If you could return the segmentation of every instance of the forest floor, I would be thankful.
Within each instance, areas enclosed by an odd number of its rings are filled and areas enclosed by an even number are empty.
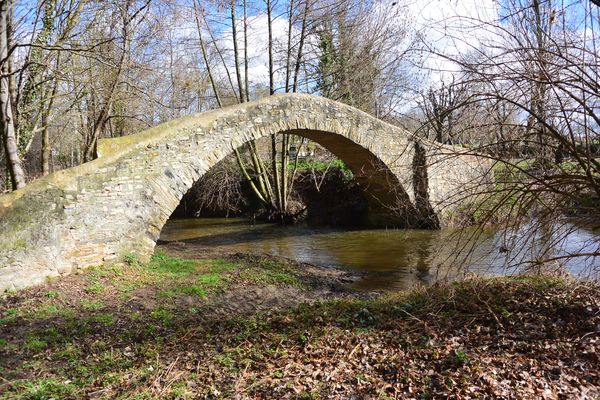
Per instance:
[[[248,398],[342,399],[513,398],[567,398],[600,398],[600,286],[552,277],[481,278],[417,288],[408,292],[384,295],[353,292],[345,286],[356,277],[347,272],[305,265],[266,256],[232,255],[219,258],[186,260],[159,253],[147,264],[130,257],[120,264],[95,268],[0,297],[0,399],[59,399],[116,398],[141,399]]]

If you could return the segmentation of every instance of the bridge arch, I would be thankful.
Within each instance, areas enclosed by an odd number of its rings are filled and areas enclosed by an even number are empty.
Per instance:
[[[272,135],[290,134],[306,138],[321,145],[344,163],[352,171],[354,179],[358,182],[368,204],[367,214],[357,218],[363,218],[357,222],[369,226],[400,227],[410,227],[414,225],[416,212],[408,194],[393,171],[377,156],[369,149],[338,133],[306,128],[300,129],[294,129],[277,131],[273,129],[261,130],[260,134],[253,136],[252,140],[268,138]],[[176,169],[168,167],[164,170],[166,177],[172,180],[179,180],[173,187],[183,184],[184,195],[205,174],[219,162],[247,143],[246,137],[242,135],[244,142],[238,147],[237,138],[231,138],[231,148],[216,152],[213,158],[201,160],[197,158],[198,149],[193,147],[182,152],[181,147],[173,148],[179,158],[191,157],[187,162],[192,166],[191,179],[180,180],[181,168]],[[178,205],[181,200],[181,190],[176,190],[172,194]],[[162,213],[163,219],[168,213]],[[161,220],[162,225],[167,220]],[[168,204],[175,204],[175,200]],[[203,165],[193,165],[198,163]]]
[[[76,269],[105,262],[131,252],[144,256],[151,254],[163,226],[184,195],[198,179],[220,160],[248,141],[283,133],[297,134],[318,142],[348,164],[366,193],[370,207],[371,223],[410,223],[417,211],[414,206],[414,142],[410,134],[346,105],[322,98],[305,95],[292,94],[267,97],[260,100],[178,119],[138,134],[114,139],[100,140],[97,160],[38,179],[25,188],[0,197],[0,290],[13,287],[23,287],[40,282],[46,277],[68,273]],[[389,208],[397,204],[401,204],[400,221],[389,221]],[[432,198],[443,198],[447,190],[434,192]],[[464,175],[462,170],[457,170],[455,176]]]

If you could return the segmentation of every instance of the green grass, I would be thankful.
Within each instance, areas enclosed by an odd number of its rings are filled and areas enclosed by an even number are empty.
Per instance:
[[[111,278],[123,276],[124,272],[123,266],[118,264],[112,264],[110,265],[102,265],[94,266],[89,269],[89,274],[94,278]]]
[[[215,286],[219,285],[222,281],[222,277],[218,274],[214,273],[208,273],[210,274],[205,274],[200,276],[198,279],[199,284],[205,286]]]
[[[188,395],[186,387],[186,383],[180,382],[175,384],[174,384],[171,389],[171,395],[176,398],[179,399],[186,399]]]
[[[80,348],[75,345],[71,343],[66,343],[63,348],[56,351],[54,355],[55,358],[70,361],[76,362],[84,353]]]
[[[257,283],[264,284],[281,284],[295,286],[301,286],[301,282],[296,276],[286,272],[272,271],[256,271],[248,270],[242,275],[245,280]]]
[[[171,288],[165,290],[160,293],[162,297],[172,298],[180,294],[193,295],[203,298],[207,297],[210,292],[217,289],[222,289],[226,287],[228,279],[214,273],[209,273],[207,274],[203,274],[198,277],[195,282],[188,284],[183,283]]]
[[[87,311],[95,311],[100,309],[104,307],[104,303],[102,300],[98,299],[94,300],[86,299],[82,299],[80,303],[83,309]]]
[[[280,284],[296,286],[300,287],[302,284],[296,274],[296,271],[283,261],[272,259],[261,259],[258,266],[260,268],[251,268],[242,271],[241,276],[246,280],[257,283],[266,284]]]
[[[526,159],[510,163],[511,162],[497,161],[495,162],[492,168],[493,172],[498,173],[504,173],[521,170],[526,170],[532,167],[536,162],[532,159]]]
[[[168,256],[162,252],[157,252],[152,258],[149,263],[143,264],[143,268],[155,274],[171,276],[176,275],[183,275],[192,273],[197,270],[198,262],[194,260],[187,260]]]
[[[47,304],[38,309],[35,313],[35,316],[39,318],[48,317],[53,316],[59,314],[60,310],[59,307],[53,304]]]
[[[208,296],[208,293],[206,289],[201,286],[196,285],[192,285],[185,288],[183,288],[182,292],[186,294],[198,296],[200,298],[204,298]]]
[[[81,276],[82,292],[72,308],[61,304],[66,292],[58,290],[48,290],[33,302],[22,308],[5,309],[0,314],[0,321],[9,324],[22,317],[25,323],[32,323],[32,328],[26,337],[19,339],[1,339],[0,349],[14,352],[17,347],[33,356],[42,353],[50,361],[60,363],[66,368],[62,379],[54,381],[43,375],[28,380],[26,389],[22,384],[15,398],[74,398],[79,388],[103,382],[118,381],[126,374],[134,374],[131,359],[124,361],[123,349],[115,345],[116,341],[135,343],[141,339],[152,348],[167,339],[169,330],[176,329],[178,321],[184,316],[199,314],[203,306],[185,305],[184,313],[178,312],[178,301],[166,302],[149,310],[141,309],[129,312],[120,308],[127,308],[126,301],[119,293],[130,292],[139,288],[146,288],[141,297],[148,296],[147,290],[154,290],[154,300],[164,292],[170,296],[190,295],[205,299],[218,291],[228,291],[230,285],[251,283],[295,285],[299,284],[296,270],[287,262],[256,257],[234,259],[188,260],[171,257],[159,253],[147,263],[134,262],[117,269],[111,267],[90,269]],[[263,322],[249,319],[236,327],[240,338],[245,332],[254,336]],[[219,365],[238,368],[234,360],[240,356],[228,351],[218,361]],[[185,398],[186,389],[185,385],[174,385],[170,392],[174,398]],[[53,320],[51,327],[34,325],[36,319],[48,319],[57,316],[66,317]],[[114,340],[106,336],[97,340],[91,340],[99,332],[114,332]],[[122,331],[129,324],[135,325],[135,329]],[[248,358],[243,365],[249,365],[256,361]],[[86,358],[86,354],[95,354],[94,359]],[[301,337],[294,337],[295,341],[302,342]],[[114,305],[114,301],[121,302],[119,306]],[[141,295],[135,292],[131,298]],[[135,353],[141,350],[131,349]],[[43,364],[47,362],[35,359]]]
[[[143,283],[138,281],[133,281],[123,280],[125,281],[121,281],[115,282],[115,286],[116,288],[122,295],[126,296],[133,291],[139,288],[143,285]]]
[[[151,317],[153,318],[164,325],[171,325],[174,317],[172,311],[162,306],[160,306],[152,311],[151,313]]]
[[[30,350],[35,351],[39,351],[45,349],[48,344],[46,341],[42,340],[37,337],[28,337],[26,343],[26,347]]]
[[[22,393],[12,398],[15,400],[27,399],[28,400],[38,400],[59,399],[64,397],[73,395],[77,388],[70,381],[62,381],[52,378],[41,378],[29,382],[25,382]]]
[[[137,255],[133,253],[129,253],[123,257],[123,260],[126,264],[131,265],[135,265],[139,263],[139,261]]]
[[[215,260],[211,260],[209,261],[211,265],[210,272],[215,273],[221,273],[231,271],[239,267],[237,263],[226,260],[221,259],[217,259]]]
[[[526,275],[522,276],[518,276],[509,278],[505,278],[530,285],[536,289],[540,291],[545,291],[556,286],[564,285],[564,280],[560,277],[544,275]]]
[[[460,369],[465,375],[478,373],[480,353],[466,341],[459,348],[439,345],[463,329],[480,324],[491,328],[491,344],[497,331],[514,326],[520,331],[521,311],[556,314],[560,318],[582,316],[573,308],[574,300],[584,295],[561,290],[562,280],[550,276],[473,280],[413,289],[409,292],[383,296],[372,300],[345,299],[316,301],[280,310],[267,310],[249,314],[216,315],[215,320],[205,323],[205,304],[170,301],[160,302],[152,308],[113,297],[113,278],[101,281],[107,289],[98,295],[75,299],[77,318],[55,319],[49,324],[41,324],[29,318],[31,299],[23,299],[20,306],[2,311],[1,317],[21,315],[23,320],[8,328],[18,332],[27,327],[21,338],[11,332],[0,340],[0,352],[13,358],[8,368],[0,369],[0,374],[12,383],[0,399],[72,399],[104,396],[96,391],[107,388],[106,398],[170,398],[232,398],[241,391],[250,398],[273,395],[273,387],[283,390],[294,370],[286,367],[295,364],[320,366],[332,361],[332,369],[340,359],[352,370],[343,379],[346,384],[372,387],[371,395],[386,398],[377,386],[381,379],[404,379],[408,375],[396,373],[405,361],[417,358],[411,378],[418,390],[413,397],[425,398],[424,393],[435,393],[427,376],[421,371],[432,369],[443,383],[446,376],[455,379],[449,385],[465,386],[452,374]],[[233,261],[213,260],[196,261],[193,273],[167,273],[162,281],[144,280],[144,294],[150,299],[166,285],[179,293],[209,296],[216,290],[229,290],[235,282],[294,284],[298,281],[298,267],[285,261],[250,256]],[[314,398],[327,387],[316,384],[279,397]],[[55,309],[44,309],[60,313],[62,306],[42,290],[37,298],[46,308],[51,302]],[[135,268],[141,275],[126,275],[128,279],[163,276],[139,264]],[[353,365],[373,353],[381,355],[368,369]],[[58,299],[67,298],[68,291],[60,291]],[[396,358],[400,348],[407,358]],[[82,285],[90,278],[82,276]],[[581,303],[582,310],[589,303]]]
[[[88,285],[89,286],[85,289],[87,293],[92,294],[97,294],[101,293],[105,289],[104,285],[100,282],[96,280],[94,280]]]
[[[316,160],[312,160],[300,159],[297,165],[297,170],[301,172],[306,171],[313,171],[323,172],[328,169],[341,169],[348,178],[352,178],[352,172],[345,164],[342,160],[336,159],[329,162],[320,161]],[[294,167],[294,162],[289,162],[288,169],[292,170]]]
[[[92,323],[96,323],[108,326],[111,326],[115,324],[115,317],[110,313],[105,313],[101,314],[93,315],[87,318],[87,321]]]
[[[244,259],[237,261],[219,259],[196,261],[170,257],[162,253],[157,253],[149,263],[139,265],[142,270],[150,272],[165,287],[158,294],[158,298],[174,298],[182,294],[196,296],[200,298],[205,298],[214,292],[226,290],[231,283],[239,280],[261,284],[267,284],[301,286],[301,282],[297,276],[296,271],[287,262],[265,258]]]
[[[182,288],[177,292],[189,295],[194,295],[199,297],[200,298],[205,298],[208,294],[207,290],[203,287],[198,285],[192,285],[185,287]]]
[[[469,359],[467,355],[464,351],[456,350],[454,352],[454,361],[455,365],[459,367],[464,365],[468,363]]]
[[[19,311],[15,308],[10,308],[6,310],[5,310],[4,314],[0,316],[0,326],[4,324],[7,324],[12,322],[16,320],[19,315]]]
[[[45,303],[34,309],[23,316],[28,317],[35,319],[44,319],[59,316],[67,318],[73,317],[74,313],[73,309],[60,305],[49,303]]]

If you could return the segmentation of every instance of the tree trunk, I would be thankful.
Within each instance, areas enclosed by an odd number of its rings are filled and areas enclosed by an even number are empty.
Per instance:
[[[231,18],[232,30],[234,53],[234,58],[236,74],[238,88],[239,98],[241,103],[245,102],[245,98],[242,83],[242,78],[240,70],[239,59],[239,52],[237,40],[237,32],[236,21],[235,6],[236,8],[235,0],[231,0]]]
[[[271,0],[266,1],[267,6],[268,28],[268,52],[269,74],[269,87],[270,95],[273,95],[275,93],[274,82],[273,59],[273,50],[272,27],[272,15]]]
[[[290,88],[291,66],[292,40],[293,16],[293,12],[294,0],[290,0],[288,15],[288,30],[287,43],[286,66],[285,89],[285,93],[288,93]]]
[[[194,0],[194,7],[196,23],[200,42],[203,59],[205,63],[213,91],[219,108],[221,108],[222,104],[219,92],[213,72],[209,61],[205,44],[203,39],[202,32],[202,26],[200,20],[200,12],[197,0]]]
[[[51,153],[50,144],[49,131],[48,127],[47,114],[42,119],[42,124],[44,125],[42,133],[42,143],[41,158],[41,162],[42,176],[47,176],[50,172],[50,163],[49,161]]]
[[[293,93],[297,92],[298,88],[298,84],[301,61],[303,53],[303,47],[305,40],[307,25],[307,20],[310,4],[310,0],[306,0],[305,5],[302,22],[302,25],[296,60],[294,73],[293,86]]]
[[[237,102],[239,102],[239,98],[234,85],[229,69],[222,53],[216,42],[216,40],[208,23],[205,17],[204,12],[200,7],[200,14],[202,17],[203,21],[211,40],[211,42],[215,49],[220,59],[227,76],[230,87],[232,91]]]
[[[49,131],[49,116],[52,109],[57,92],[58,86],[58,79],[54,78],[52,91],[48,100],[47,99],[48,104],[44,107],[44,102],[41,103],[43,108],[42,113],[42,144],[41,157],[42,175],[44,176],[50,174],[50,159],[51,153]],[[58,69],[60,62],[60,54],[57,54],[56,67]]]
[[[18,148],[15,133],[12,105],[10,90],[8,64],[8,15],[11,5],[11,1],[3,1],[0,5],[0,60],[4,60],[1,70],[0,83],[0,128],[7,160],[7,166],[10,175],[13,190],[21,188],[26,185],[25,175],[18,152]]]
[[[26,74],[20,74],[18,86],[23,88],[13,100],[16,104],[14,116],[15,122],[15,130],[20,154],[24,156],[28,152],[39,129],[44,111],[44,101],[43,97],[44,87],[43,82],[48,81],[45,65],[47,54],[46,50],[49,45],[49,41],[53,34],[56,8],[56,0],[46,0],[40,6],[40,11],[42,22],[42,27],[37,33],[33,46],[29,48],[25,62]]]
[[[243,31],[244,37],[244,75],[245,95],[246,101],[250,101],[249,86],[249,78],[248,74],[249,66],[248,52],[247,21],[247,7],[246,0],[244,0],[243,5],[243,16],[244,20],[243,27],[244,33]]]
[[[283,198],[282,187],[280,179],[280,170],[277,161],[277,155],[276,138],[273,134],[271,137],[271,158],[273,179],[277,198],[276,204],[280,211],[284,212],[283,205]],[[271,1],[267,0],[266,3],[267,7],[268,27],[268,53],[269,75],[269,94],[273,95],[275,91],[274,86],[273,52],[272,27],[272,12]]]
[[[7,32],[7,47],[9,50],[12,46],[12,42],[14,29],[13,23],[14,9],[14,5],[12,1],[8,1],[8,5],[7,26],[6,30]],[[9,79],[9,91],[12,107],[13,116],[17,114],[17,89],[16,74],[11,73]],[[14,61],[13,57],[9,57],[7,61],[8,65],[8,71],[13,72],[14,70]],[[18,132],[17,126],[15,126],[15,132]],[[17,144],[18,142],[18,136],[17,139]]]

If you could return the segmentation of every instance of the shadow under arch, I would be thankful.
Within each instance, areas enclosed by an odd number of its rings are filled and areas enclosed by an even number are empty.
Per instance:
[[[412,228],[418,226],[418,213],[412,203],[408,194],[392,171],[386,166],[384,162],[367,149],[345,137],[335,133],[311,129],[295,129],[280,131],[274,135],[294,135],[308,139],[319,144],[343,162],[352,172],[354,180],[358,183],[368,207],[365,214],[354,216],[359,220],[355,221],[357,226],[400,228]],[[187,191],[192,190],[195,184],[226,158],[233,154],[234,149],[216,161],[209,169],[191,184]],[[245,142],[237,148],[239,150],[249,142]]]
[[[366,148],[339,134],[323,131],[307,129],[296,129],[280,132],[278,134],[291,134],[306,138],[319,144],[337,157],[352,171],[354,178],[358,183],[364,195],[368,205],[367,213],[363,217],[362,223],[367,226],[408,228],[416,226],[418,213],[411,201],[409,196],[397,177],[383,161]]]

